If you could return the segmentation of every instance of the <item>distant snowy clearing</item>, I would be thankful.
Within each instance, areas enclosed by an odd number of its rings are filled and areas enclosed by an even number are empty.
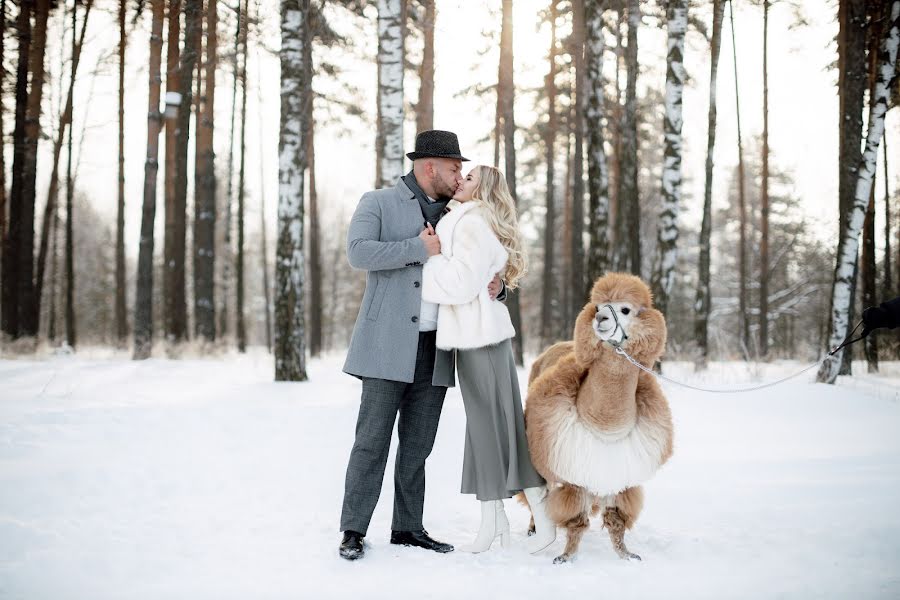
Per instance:
[[[342,355],[311,362],[308,384],[272,383],[272,358],[256,349],[248,355],[208,359],[129,361],[127,356],[94,354],[0,361],[0,598],[5,599],[336,598],[557,598],[579,596],[611,600],[627,598],[899,598],[900,587],[900,363],[885,363],[882,375],[841,378],[835,387],[810,383],[813,373],[774,388],[746,394],[712,395],[664,384],[676,422],[676,455],[646,487],[646,509],[626,541],[644,562],[619,561],[596,518],[573,564],[551,565],[564,543],[564,531],[551,549],[536,557],[517,547],[504,553],[442,555],[388,545],[393,489],[391,454],[380,501],[368,534],[366,559],[352,564],[337,557],[338,529],[345,465],[352,445],[360,383],[341,373]],[[459,495],[465,417],[458,390],[450,390],[428,471],[425,526],[435,538],[457,544],[469,542],[478,527],[479,509],[473,497]],[[695,384],[719,387],[775,379],[805,366],[792,362],[756,367],[742,363],[715,364],[701,377],[688,364],[666,363],[666,374]],[[528,512],[507,500],[514,543],[523,541]]]

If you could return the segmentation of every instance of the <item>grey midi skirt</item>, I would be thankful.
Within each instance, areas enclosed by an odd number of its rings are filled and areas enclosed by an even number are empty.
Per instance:
[[[536,471],[531,462],[525,431],[525,425],[517,374],[510,339],[495,345],[466,350],[457,350],[457,373],[467,418],[461,490],[463,494],[475,494],[478,500],[493,500],[509,498],[523,489],[542,485],[546,482]]]

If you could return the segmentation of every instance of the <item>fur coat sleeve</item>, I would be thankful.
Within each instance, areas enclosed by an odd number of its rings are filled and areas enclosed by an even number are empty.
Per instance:
[[[456,305],[469,303],[476,299],[481,291],[485,289],[496,273],[502,269],[508,258],[506,251],[478,210],[472,210],[462,216],[453,228],[448,240],[442,237],[442,245],[449,245],[449,251],[430,258],[423,271],[423,300],[443,305]]]

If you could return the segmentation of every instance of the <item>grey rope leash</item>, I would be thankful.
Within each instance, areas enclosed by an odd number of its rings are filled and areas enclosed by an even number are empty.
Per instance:
[[[701,387],[692,385],[672,379],[660,373],[657,373],[646,367],[634,359],[623,349],[620,346],[615,348],[615,352],[625,358],[631,363],[643,371],[661,380],[687,388],[699,391],[711,393],[740,393],[754,391],[774,386],[796,377],[822,364],[826,359],[824,358],[818,362],[809,366],[798,372],[778,380],[755,386],[745,388],[731,389],[714,389]]]
[[[606,304],[610,310],[616,326],[615,330],[622,329],[622,340],[615,342],[606,340],[614,349],[616,353],[622,356],[639,369],[661,380],[693,390],[711,393],[741,393],[755,391],[774,386],[799,376],[822,364],[842,348],[861,340],[869,333],[865,329],[861,336],[851,339],[853,335],[864,322],[860,321],[849,333],[841,344],[829,352],[819,361],[789,376],[767,383],[749,387],[733,389],[716,389],[699,387],[675,380],[653,371],[631,357],[621,346],[628,338],[627,333],[619,321],[615,311],[611,304]]]

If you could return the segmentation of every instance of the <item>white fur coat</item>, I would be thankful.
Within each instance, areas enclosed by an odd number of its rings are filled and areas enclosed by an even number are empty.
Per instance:
[[[436,346],[442,349],[472,349],[498,343],[515,336],[515,332],[506,305],[490,298],[487,286],[496,274],[502,272],[508,259],[508,254],[493,232],[484,216],[482,203],[474,200],[463,203],[452,201],[448,206],[452,209],[438,223],[436,230],[441,242],[441,253],[430,258],[423,269],[423,299],[439,304]]]

